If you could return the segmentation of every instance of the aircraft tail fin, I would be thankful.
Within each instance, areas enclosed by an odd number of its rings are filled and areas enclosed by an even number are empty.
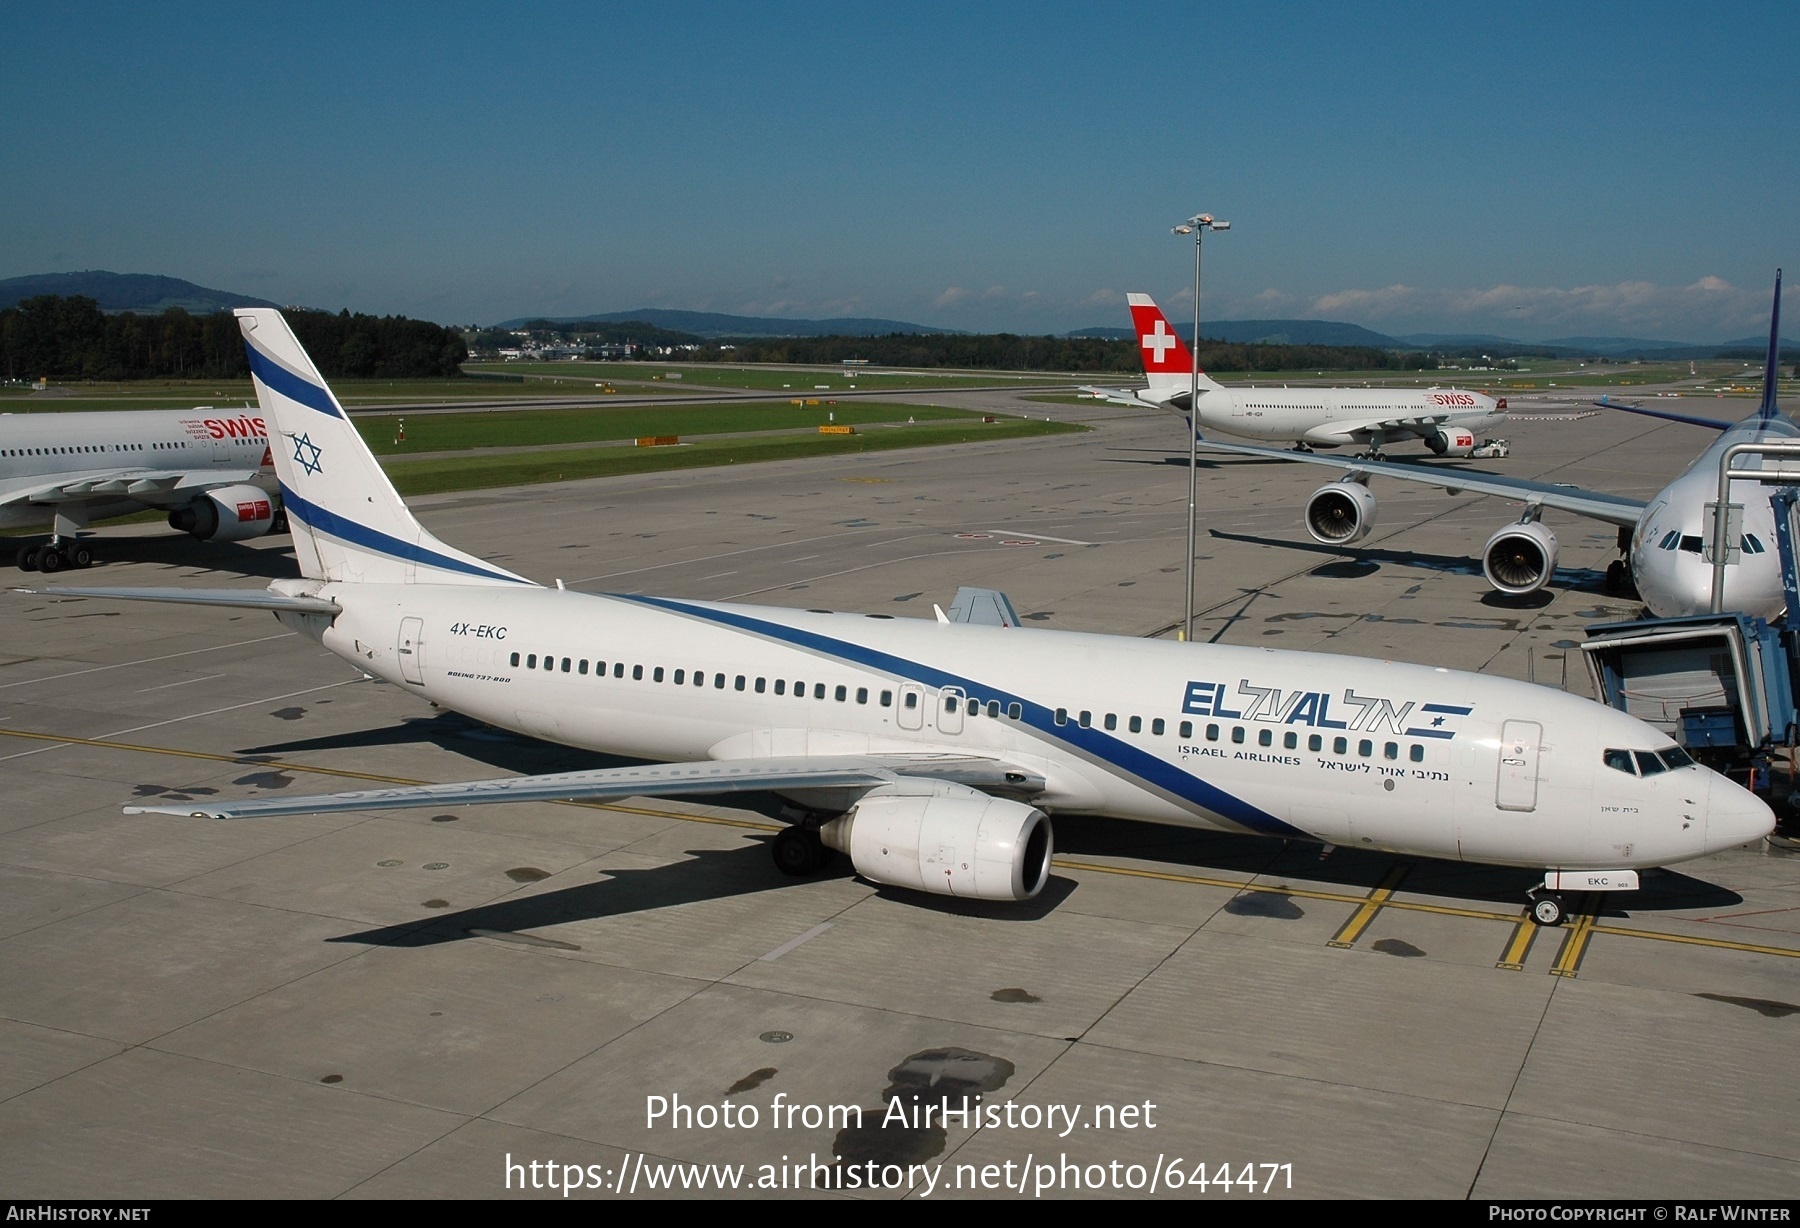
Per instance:
[[[1187,346],[1174,331],[1164,314],[1149,295],[1133,293],[1128,295],[1128,304],[1137,336],[1151,399],[1164,404],[1179,404],[1185,408],[1193,377],[1194,359]],[[1220,387],[1202,372],[1198,384],[1203,391]]]
[[[1764,376],[1763,394],[1758,416],[1766,421],[1775,417],[1780,413],[1777,402],[1780,337],[1780,316],[1782,271],[1778,269],[1775,283],[1770,330]]]
[[[259,308],[237,310],[259,402],[270,433],[271,450],[301,571],[306,578],[345,582],[390,583],[531,584],[526,579],[442,543],[423,528],[407,508],[279,311]]]

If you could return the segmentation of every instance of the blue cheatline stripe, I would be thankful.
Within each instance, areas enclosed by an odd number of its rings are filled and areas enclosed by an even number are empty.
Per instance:
[[[270,389],[298,403],[335,418],[344,419],[344,415],[325,388],[310,382],[286,369],[260,350],[246,338],[246,347],[253,374],[257,380]]]
[[[654,607],[729,626],[937,688],[959,687],[969,694],[1022,705],[1022,722],[1054,741],[1066,744],[1157,789],[1205,809],[1248,830],[1265,835],[1312,839],[1306,832],[1245,801],[1122,740],[1092,728],[1083,729],[1077,724],[1055,725],[1051,709],[1020,696],[938,668],[842,640],[725,610],[701,608],[677,600],[642,596],[614,595],[617,599]]]
[[[465,560],[445,555],[399,539],[333,513],[300,497],[283,484],[281,490],[284,505],[289,515],[300,520],[308,529],[365,549],[401,560],[445,570],[512,583],[531,584],[518,577]]]

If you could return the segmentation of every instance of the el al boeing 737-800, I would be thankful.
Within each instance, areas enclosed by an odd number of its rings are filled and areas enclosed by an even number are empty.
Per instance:
[[[1310,537],[1326,545],[1351,545],[1367,536],[1375,524],[1377,506],[1369,479],[1380,477],[1438,486],[1449,491],[1499,496],[1526,505],[1519,520],[1496,531],[1481,549],[1481,563],[1488,582],[1503,595],[1522,596],[1542,588],[1553,577],[1558,555],[1557,536],[1540,520],[1544,509],[1559,510],[1617,526],[1622,557],[1609,568],[1609,582],[1620,588],[1631,583],[1653,616],[1672,617],[1707,613],[1711,610],[1713,566],[1703,555],[1707,505],[1717,501],[1720,459],[1732,445],[1800,441],[1800,429],[1777,405],[1781,273],[1777,270],[1761,405],[1748,418],[1732,423],[1601,401],[1606,407],[1701,426],[1721,433],[1679,476],[1647,501],[1476,470],[1325,457],[1209,439],[1199,442],[1203,450],[1331,466],[1345,471],[1342,477],[1314,491],[1304,505],[1303,522]],[[1773,507],[1754,479],[1733,479],[1734,501],[1743,504],[1736,556],[1724,570],[1723,609],[1771,617],[1784,609]],[[1746,456],[1733,468],[1745,471],[1762,468],[1761,457]]]
[[[194,410],[0,414],[0,532],[51,528],[50,542],[21,547],[15,560],[22,569],[49,572],[93,563],[92,548],[78,536],[93,521],[153,510],[168,512],[171,526],[205,540],[242,540],[267,533],[279,523],[281,510],[264,421],[259,413],[200,408]]]
[[[1482,393],[1459,389],[1410,390],[1301,387],[1222,386],[1202,372],[1198,376],[1199,398],[1192,411],[1200,428],[1255,440],[1292,442],[1298,450],[1360,445],[1376,456],[1387,443],[1417,437],[1434,455],[1469,456],[1478,444],[1474,433],[1504,421],[1506,403]],[[1113,403],[1161,408],[1188,414],[1194,389],[1194,357],[1149,295],[1133,293],[1127,297],[1148,386],[1134,389],[1088,388],[1083,390]]]
[[[268,609],[362,671],[439,705],[539,739],[651,761],[640,766],[307,797],[130,809],[229,818],[495,802],[774,791],[805,807],[772,846],[782,870],[810,873],[836,848],[870,881],[960,897],[1015,901],[1035,896],[1051,872],[1051,811],[1076,812],[1544,870],[1532,913],[1544,925],[1564,916],[1563,890],[1633,889],[1637,869],[1680,861],[1761,838],[1773,829],[1773,812],[1751,793],[1699,764],[1652,726],[1588,700],[1515,681],[1400,663],[1001,626],[712,603],[675,597],[587,594],[541,585],[439,541],[406,508],[277,310],[238,311],[303,574],[259,590],[58,589],[58,593]]]

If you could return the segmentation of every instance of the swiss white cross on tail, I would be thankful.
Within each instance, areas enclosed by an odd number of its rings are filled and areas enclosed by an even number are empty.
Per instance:
[[[1162,311],[1148,294],[1128,294],[1128,302],[1148,385],[1141,398],[1162,405],[1186,409],[1193,378],[1193,357],[1187,346],[1175,332]],[[1201,372],[1198,384],[1203,392],[1219,389],[1220,385]]]
[[[296,558],[306,579],[372,583],[527,584],[531,581],[442,543],[423,528],[407,509],[279,311],[268,309],[237,310],[259,401],[271,434],[270,448],[292,530]]]

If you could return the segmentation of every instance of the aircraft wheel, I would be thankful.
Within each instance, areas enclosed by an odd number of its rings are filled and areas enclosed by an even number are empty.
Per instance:
[[[777,834],[772,845],[772,854],[779,871],[790,876],[799,877],[814,874],[826,863],[826,851],[816,832],[799,826],[789,826]]]
[[[37,559],[39,547],[33,546],[19,548],[16,558],[16,565],[22,571],[30,572],[38,570]]]
[[[68,557],[71,564],[78,569],[85,569],[91,567],[95,561],[92,548],[83,543],[76,543],[69,548]]]
[[[1539,926],[1552,927],[1562,924],[1566,915],[1566,906],[1560,894],[1553,892],[1542,892],[1533,897],[1531,907],[1532,920]]]
[[[39,550],[36,556],[37,569],[45,573],[51,573],[61,570],[65,565],[67,561],[58,547],[51,545],[46,545]]]

